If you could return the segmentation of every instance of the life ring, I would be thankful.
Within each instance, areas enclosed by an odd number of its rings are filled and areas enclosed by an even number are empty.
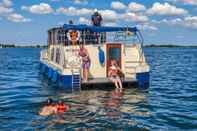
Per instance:
[[[69,30],[67,34],[67,37],[69,41],[71,41],[74,46],[78,40],[79,42],[80,38],[80,32],[75,30]]]

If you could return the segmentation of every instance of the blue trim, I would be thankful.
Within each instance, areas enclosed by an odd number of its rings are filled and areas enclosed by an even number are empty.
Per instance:
[[[65,88],[69,89],[70,88],[71,90],[72,86],[72,75],[65,75],[61,76],[62,78],[62,83]]]
[[[100,64],[103,65],[105,64],[105,54],[103,50],[99,47],[98,50],[99,50],[98,55]]]
[[[127,31],[134,32],[134,33],[138,31],[139,30],[135,27],[120,27],[104,26],[97,26],[82,24],[77,25],[69,24],[64,24],[63,27],[65,30],[75,30],[84,31],[89,30],[93,32],[112,32],[123,31]]]
[[[58,78],[58,72],[57,71],[53,71],[52,80],[53,82],[57,82]]]
[[[50,68],[49,67],[48,74],[48,78],[52,78],[53,74],[53,70]]]
[[[44,74],[54,82],[55,82],[67,89],[72,89],[72,75],[62,75],[60,74],[55,70],[43,63],[40,63],[41,74],[42,73]],[[145,72],[141,73],[137,73],[136,75],[136,78],[138,83],[138,87],[141,89],[145,89],[149,88],[149,81],[150,77],[149,72]],[[75,78],[74,82],[76,83],[74,84],[78,84],[79,81],[80,83],[80,77],[74,76]]]
[[[58,73],[59,72],[55,70],[43,63],[40,63],[40,64],[41,73],[46,74],[46,76],[54,82],[57,83],[66,89],[72,89],[72,75],[62,75]],[[78,82],[76,81],[80,82],[80,79],[75,79],[75,82]]]
[[[149,72],[145,72],[141,73],[137,73],[136,75],[136,78],[138,82],[138,87],[142,89],[146,89],[149,88],[149,83],[150,77]]]

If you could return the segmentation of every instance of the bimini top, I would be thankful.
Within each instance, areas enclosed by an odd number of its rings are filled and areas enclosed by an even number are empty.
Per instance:
[[[77,30],[82,31],[89,30],[93,32],[112,32],[123,31],[127,31],[134,32],[134,33],[138,31],[139,30],[135,27],[119,27],[103,26],[98,26],[88,25],[82,24],[78,25],[68,24],[64,24],[63,27],[65,30]]]

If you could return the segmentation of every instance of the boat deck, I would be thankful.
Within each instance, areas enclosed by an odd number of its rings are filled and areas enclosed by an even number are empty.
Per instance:
[[[90,79],[86,82],[83,82],[82,80],[82,86],[81,84],[82,89],[96,89],[94,88],[98,89],[97,88],[101,89],[105,89],[107,86],[108,90],[111,86],[111,88],[115,88],[115,86],[109,78],[97,78],[95,79]],[[129,78],[125,78],[123,81],[122,79],[123,83],[123,87],[125,88],[129,88],[133,86],[136,86],[137,82],[137,80],[135,79]]]

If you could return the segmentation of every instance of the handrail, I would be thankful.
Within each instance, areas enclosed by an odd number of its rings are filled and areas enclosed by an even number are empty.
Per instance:
[[[139,29],[136,33],[136,35],[139,41],[141,46],[140,45],[139,55],[140,53],[139,61],[139,63],[143,56],[143,49],[144,39]]]

